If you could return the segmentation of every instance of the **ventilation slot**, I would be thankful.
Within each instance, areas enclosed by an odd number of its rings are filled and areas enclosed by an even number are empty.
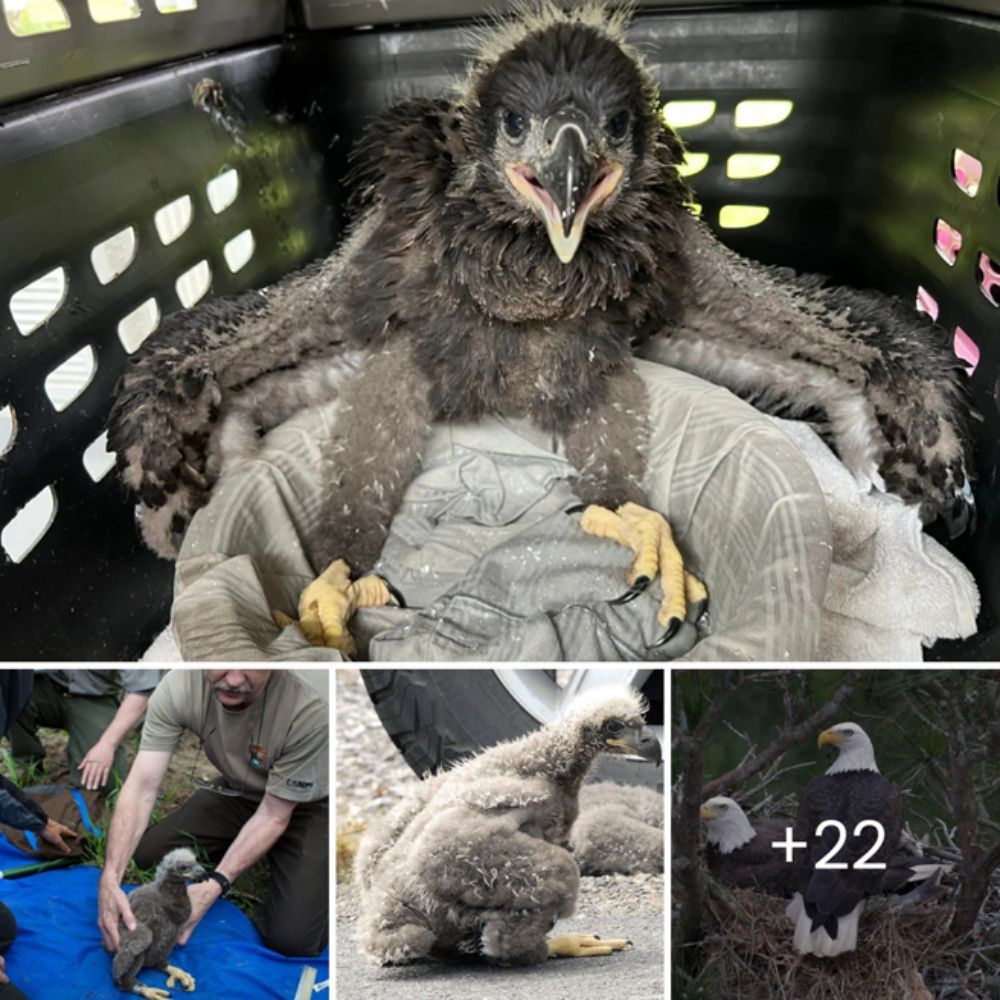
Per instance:
[[[115,453],[107,451],[108,435],[106,431],[91,443],[83,453],[82,460],[85,469],[92,480],[96,483],[105,477],[115,465]]]
[[[189,308],[198,302],[208,291],[211,281],[211,270],[207,261],[203,260],[177,278],[175,285],[178,298],[185,308]]]
[[[91,253],[91,262],[95,273],[101,285],[107,285],[125,271],[135,259],[137,244],[135,227],[130,226],[94,247]]]
[[[28,502],[3,529],[0,533],[0,544],[10,560],[15,563],[19,563],[32,551],[47,532],[53,523],[56,511],[56,496],[52,486],[47,486]]]
[[[962,246],[962,237],[960,232],[941,219],[937,219],[935,227],[935,249],[939,256],[950,266],[954,266]]]
[[[44,383],[45,392],[54,408],[61,412],[77,399],[90,383],[96,371],[96,356],[92,347],[88,345],[77,352],[55,369],[50,372]]]
[[[157,9],[160,13],[167,14],[181,13],[197,9],[197,0],[155,0]]]
[[[3,0],[3,7],[8,28],[17,38],[65,30],[71,26],[70,19],[62,3],[57,0]]]
[[[255,244],[251,229],[246,229],[224,245],[223,251],[226,262],[231,272],[238,272],[250,259],[254,252]]]
[[[683,162],[677,166],[677,170],[681,177],[685,177],[692,176],[701,172],[708,165],[709,159],[709,154],[700,152],[695,152],[687,151]]]
[[[732,154],[727,161],[727,176],[732,179],[752,179],[764,177],[774,172],[780,166],[781,156],[777,154],[749,153]]]
[[[26,336],[32,333],[49,320],[64,302],[68,286],[65,268],[58,267],[13,294],[10,300],[10,310],[16,326],[22,335]]]
[[[978,365],[980,358],[980,349],[971,338],[960,326],[956,326],[954,333],[953,348],[955,355],[960,359],[969,363],[966,368],[967,374],[971,376]]]
[[[239,191],[239,177],[237,171],[233,169],[228,169],[207,183],[206,192],[211,207],[214,213],[219,214],[232,204],[235,200]]]
[[[140,17],[141,11],[138,0],[88,0],[88,6],[91,17],[97,24],[109,23],[133,19]]]
[[[979,257],[977,264],[977,275],[981,292],[993,306],[1000,307],[1000,265],[986,253],[982,252]]]
[[[157,327],[160,320],[160,311],[155,298],[150,298],[122,319],[118,325],[117,334],[125,350],[130,354],[134,353]]]
[[[957,186],[970,197],[975,197],[978,192],[983,172],[983,167],[981,161],[957,148],[953,151],[952,166],[952,175]]]
[[[666,102],[662,112],[663,122],[673,129],[689,128],[703,124],[712,118],[716,110],[716,102],[712,100],[678,100]]]
[[[770,209],[764,206],[744,205],[726,205],[721,208],[719,215],[719,227],[726,229],[732,229],[749,228],[760,224],[770,215]]]
[[[0,459],[7,455],[13,446],[16,433],[16,417],[13,408],[9,405],[0,408]]]
[[[159,209],[154,216],[154,223],[161,242],[165,245],[169,245],[178,239],[190,226],[193,215],[193,203],[190,195],[185,195]]]
[[[739,128],[762,128],[776,125],[786,120],[791,114],[793,110],[793,101],[784,99],[772,100],[764,100],[755,99],[740,101],[736,106],[734,113],[734,125]]]
[[[939,305],[936,299],[925,289],[918,285],[916,301],[916,308],[917,312],[928,315],[933,321],[937,321],[939,314]]]

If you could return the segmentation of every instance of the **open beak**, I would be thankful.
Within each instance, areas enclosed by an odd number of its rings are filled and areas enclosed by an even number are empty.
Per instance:
[[[826,746],[839,746],[842,740],[841,734],[832,729],[821,732],[818,738],[817,744],[820,749]]]
[[[610,752],[628,756],[636,756],[659,765],[662,761],[662,753],[659,741],[653,732],[645,727],[631,727],[626,729],[617,737],[610,737],[605,740]]]
[[[562,264],[570,263],[578,250],[589,215],[613,194],[621,179],[623,171],[622,164],[610,162],[599,163],[589,149],[584,130],[572,116],[554,114],[544,125],[546,154],[535,166],[520,162],[507,164],[505,170],[510,183],[544,221],[551,244]]]

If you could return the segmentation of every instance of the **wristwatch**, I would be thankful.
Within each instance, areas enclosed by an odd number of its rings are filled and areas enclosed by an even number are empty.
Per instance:
[[[225,899],[230,893],[232,886],[227,877],[217,870],[208,873],[207,878],[216,881],[221,888],[221,898]]]

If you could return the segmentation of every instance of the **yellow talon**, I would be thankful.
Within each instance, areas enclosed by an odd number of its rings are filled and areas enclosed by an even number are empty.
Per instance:
[[[132,988],[132,992],[143,997],[146,1000],[171,1000],[171,994],[165,990],[152,987],[148,987],[141,984],[137,984]]]
[[[633,503],[626,503],[613,512],[605,508],[593,505],[586,507],[581,520],[581,527],[589,534],[610,539],[632,550],[635,556],[627,574],[627,582],[631,586],[641,579],[659,577],[664,595],[657,616],[658,622],[666,628],[674,618],[679,622],[685,619],[688,605],[707,600],[708,593],[704,584],[684,568],[683,558],[675,542],[669,525],[662,515]]]
[[[303,590],[299,602],[299,617],[297,621],[280,611],[273,612],[274,621],[282,627],[296,623],[311,645],[336,648],[346,656],[354,656],[358,650],[348,628],[349,622],[359,607],[383,606],[390,603],[390,593],[384,580],[376,576],[366,576],[351,583],[349,565],[339,558]]]
[[[188,992],[194,991],[196,986],[196,982],[193,976],[178,968],[167,964],[166,971],[168,974],[167,987],[172,988],[179,983],[184,990]]]
[[[615,951],[619,951],[631,946],[631,942],[624,939],[602,939],[598,936],[582,933],[567,933],[553,938],[548,939],[547,943],[550,957],[586,957],[604,955],[611,955]]]

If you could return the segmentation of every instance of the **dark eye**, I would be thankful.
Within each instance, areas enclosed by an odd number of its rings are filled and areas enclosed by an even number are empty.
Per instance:
[[[520,138],[524,133],[526,124],[524,116],[512,111],[506,111],[503,116],[503,127],[506,134],[509,138],[516,139]]]
[[[628,133],[630,122],[630,116],[628,111],[621,111],[609,120],[607,126],[607,131],[610,138],[615,142],[622,142]]]
[[[852,736],[854,732],[853,729],[848,728],[842,731],[844,735],[848,737]]]
[[[610,736],[617,736],[621,734],[625,728],[623,722],[616,720],[610,720],[604,724],[604,732]]]
[[[720,811],[723,811],[728,809],[728,805],[724,803],[720,803],[719,806]]]

